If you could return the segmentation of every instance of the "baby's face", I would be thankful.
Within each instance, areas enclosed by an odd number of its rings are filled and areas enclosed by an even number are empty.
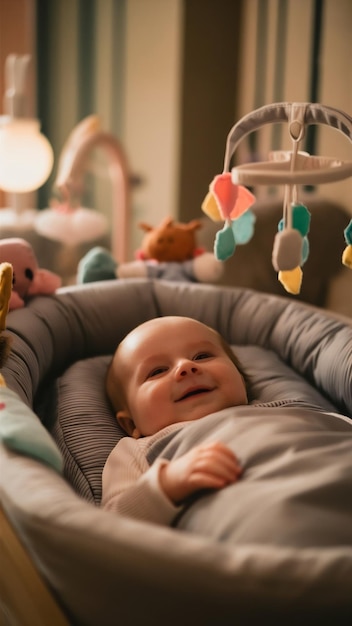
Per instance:
[[[134,436],[151,435],[168,425],[179,422],[198,419],[206,415],[228,407],[247,403],[246,389],[241,374],[224,350],[216,333],[206,326],[192,319],[176,317],[166,317],[152,320],[139,327],[126,338],[120,347],[114,365],[118,368],[126,394],[128,412],[134,423],[135,431]]]

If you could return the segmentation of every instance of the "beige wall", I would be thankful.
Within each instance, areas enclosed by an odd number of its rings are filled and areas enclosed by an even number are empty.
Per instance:
[[[2,99],[4,94],[5,86],[4,66],[6,58],[9,54],[28,54],[35,55],[35,0],[0,0],[0,114],[3,114],[3,104]],[[30,69],[28,101],[29,113],[35,114],[35,107],[34,90],[32,89],[34,76],[34,63]]]
[[[180,103],[182,31],[182,0],[127,0],[127,27],[124,107],[125,115],[124,133],[123,138],[133,170],[143,177],[145,182],[133,197],[133,250],[140,245],[142,234],[135,224],[141,221],[145,221],[155,225],[166,215],[176,216],[178,196],[177,184],[178,176],[178,159],[180,135]]]

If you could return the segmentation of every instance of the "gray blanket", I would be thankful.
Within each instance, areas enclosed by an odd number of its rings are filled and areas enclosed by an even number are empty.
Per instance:
[[[149,462],[159,455],[169,459],[178,457],[199,443],[216,440],[226,443],[238,456],[244,468],[244,474],[240,481],[220,491],[209,491],[193,499],[177,522],[178,528],[210,537],[215,540],[230,542],[236,545],[263,544],[297,547],[352,546],[352,422],[346,418],[320,411],[284,403],[283,406],[256,406],[234,407],[209,416],[189,425],[150,451]]]

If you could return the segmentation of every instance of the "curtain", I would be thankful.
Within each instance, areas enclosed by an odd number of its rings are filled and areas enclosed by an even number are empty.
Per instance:
[[[38,116],[41,121],[43,131],[52,144],[55,156],[55,163],[51,178],[38,192],[38,207],[43,208],[48,206],[57,170],[57,162],[64,143],[72,130],[85,117],[92,114],[98,115],[102,128],[120,138],[123,126],[123,91],[124,87],[125,21],[126,0],[59,0],[51,3],[46,0],[37,0],[37,92]],[[105,199],[104,184],[88,182],[86,202],[103,205],[110,200]]]

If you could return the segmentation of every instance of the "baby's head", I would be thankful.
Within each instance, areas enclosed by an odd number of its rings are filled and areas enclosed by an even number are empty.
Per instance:
[[[118,346],[108,371],[106,384],[107,394],[115,411],[119,423],[128,434],[136,438],[153,434],[168,425],[179,422],[198,419],[206,415],[229,407],[248,403],[245,379],[241,366],[231,349],[217,332],[209,327],[191,318],[170,316],[149,320],[131,331]]]

